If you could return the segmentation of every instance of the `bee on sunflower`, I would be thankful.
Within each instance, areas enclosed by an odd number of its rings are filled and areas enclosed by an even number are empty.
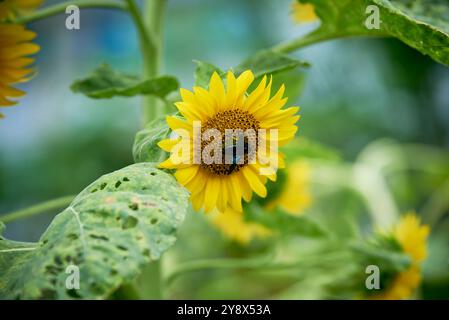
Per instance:
[[[430,230],[427,225],[422,225],[419,218],[414,213],[409,213],[401,217],[399,222],[387,236],[396,243],[398,249],[409,257],[411,262],[408,268],[394,274],[388,274],[386,279],[382,279],[382,272],[381,275],[381,283],[383,283],[380,294],[377,292],[367,297],[371,299],[382,300],[397,300],[411,298],[413,294],[418,287],[421,281],[421,263],[426,259],[427,253],[427,240]]]
[[[298,0],[294,0],[291,6],[291,13],[293,21],[298,24],[315,22],[318,18],[318,17],[315,12],[315,9],[313,5],[309,3],[303,3]]]
[[[6,23],[6,19],[14,14],[18,9],[30,9],[39,5],[41,1],[31,0],[5,0],[0,2],[0,107],[8,107],[17,104],[13,99],[23,96],[26,93],[13,87],[14,84],[26,82],[34,70],[28,67],[35,61],[28,56],[37,53],[41,48],[37,45],[30,42],[36,37],[36,33],[28,30],[22,25]],[[0,118],[4,117],[0,112]]]
[[[167,122],[169,127],[178,134],[178,138],[161,140],[158,145],[164,150],[170,153],[170,157],[159,165],[161,168],[175,169],[175,178],[190,191],[193,208],[198,211],[204,209],[207,213],[216,210],[223,213],[230,209],[242,213],[242,198],[247,202],[251,201],[253,192],[263,198],[267,196],[266,180],[275,181],[277,169],[285,166],[283,156],[276,148],[284,145],[294,138],[297,128],[296,123],[299,119],[297,107],[283,108],[288,100],[283,97],[285,89],[283,85],[270,99],[272,82],[265,76],[251,93],[246,92],[254,80],[254,74],[249,70],[241,73],[237,78],[232,72],[228,72],[226,78],[226,88],[220,76],[215,72],[211,77],[208,88],[194,87],[192,92],[181,88],[182,101],[175,104],[183,118],[168,115]],[[246,137],[237,136],[237,144],[242,146],[239,153],[232,141],[230,149],[232,157],[228,157],[229,141],[229,132],[250,132]],[[209,155],[213,158],[210,162]],[[200,144],[197,138],[201,138]]]

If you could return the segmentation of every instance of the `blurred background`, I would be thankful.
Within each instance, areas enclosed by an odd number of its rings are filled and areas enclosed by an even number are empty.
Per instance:
[[[133,163],[131,151],[134,136],[140,125],[139,99],[92,100],[71,92],[69,88],[74,79],[82,78],[104,61],[123,72],[138,73],[141,69],[138,44],[133,24],[126,14],[110,10],[81,10],[81,30],[68,31],[65,27],[65,14],[28,25],[39,34],[36,42],[42,47],[35,63],[39,73],[33,80],[20,86],[28,93],[18,106],[4,111],[6,118],[0,122],[0,214],[58,197],[77,193],[101,175]],[[300,134],[337,150],[344,161],[351,162],[357,159],[361,151],[377,140],[387,138],[398,144],[426,145],[435,155],[436,164],[425,162],[430,169],[438,167],[437,173],[424,176],[413,173],[390,180],[401,211],[413,209],[418,212],[439,189],[448,185],[449,171],[447,152],[449,145],[449,70],[394,39],[352,39],[329,42],[303,49],[293,55],[311,63],[312,67],[303,72],[305,81],[297,84],[303,89],[301,95],[290,97],[289,103],[301,105]],[[234,66],[256,51],[296,37],[311,27],[294,25],[290,17],[291,0],[226,0],[218,1],[196,0],[169,0],[165,26],[165,73],[178,76],[184,88],[193,86],[194,59],[211,62],[225,69]],[[271,297],[283,283],[279,278],[274,291],[267,292],[253,281],[237,294],[233,289],[242,279],[240,274],[232,274],[212,282],[199,281],[197,274],[185,279],[184,290],[174,288],[172,297],[193,298],[252,298]],[[173,250],[173,255],[188,245],[189,258],[240,254],[246,250],[259,250],[253,247],[243,249],[224,238],[199,217],[192,216],[181,232],[188,240]],[[436,263],[429,267],[429,275],[436,271],[431,267],[448,268],[449,229],[448,208],[442,207],[439,222],[432,231]],[[9,224],[5,234],[9,238],[24,241],[36,241],[54,216],[49,214]],[[443,273],[442,278],[430,278],[424,284],[423,298],[449,297],[449,276]],[[361,212],[359,218],[363,220],[363,208],[347,194],[335,199],[328,207],[335,209],[349,204]],[[210,238],[214,246],[206,248],[202,244],[211,242],[187,237],[194,230]],[[410,157],[420,157],[418,153],[410,153]],[[449,200],[448,193],[439,196]],[[46,4],[59,2],[47,0]]]

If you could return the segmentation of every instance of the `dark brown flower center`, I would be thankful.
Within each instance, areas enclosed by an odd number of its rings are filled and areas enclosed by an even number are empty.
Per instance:
[[[214,116],[202,124],[201,131],[202,135],[209,130],[214,129],[219,130],[221,137],[221,148],[215,148],[222,150],[220,163],[213,163],[207,164],[201,161],[201,166],[216,175],[229,175],[240,170],[244,166],[254,159],[257,151],[257,135],[260,125],[253,115],[245,111],[236,109],[219,112]],[[207,146],[214,147],[214,143],[219,144],[219,139],[213,139],[209,140],[202,139],[201,146],[201,155]],[[232,154],[230,161],[225,159],[225,153]],[[233,139],[229,140],[229,132],[233,132]],[[243,148],[238,148],[239,140]]]

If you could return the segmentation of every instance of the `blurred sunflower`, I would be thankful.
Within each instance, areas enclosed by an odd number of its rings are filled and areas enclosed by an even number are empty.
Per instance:
[[[11,86],[14,84],[27,81],[32,71],[28,66],[34,62],[34,58],[26,57],[39,51],[39,46],[29,42],[36,37],[35,33],[25,29],[23,25],[9,24],[0,24],[0,107],[8,107],[16,104],[17,102],[9,100],[11,98],[17,98],[22,96],[26,93]],[[0,118],[2,118],[3,114],[0,114]]]
[[[200,87],[194,87],[192,92],[181,88],[182,101],[175,104],[184,119],[173,116],[167,116],[167,123],[174,132],[179,134],[180,138],[163,140],[158,144],[162,149],[170,153],[170,157],[160,164],[160,168],[176,169],[175,178],[190,191],[192,204],[195,210],[204,209],[207,213],[217,209],[222,213],[231,208],[238,212],[242,212],[241,198],[247,202],[251,200],[253,191],[263,199],[267,194],[266,183],[268,179],[275,181],[277,168],[284,167],[283,155],[271,146],[283,146],[293,138],[297,130],[296,122],[300,119],[296,114],[299,107],[283,108],[287,101],[283,96],[285,89],[284,84],[271,99],[272,79],[268,83],[265,75],[252,93],[246,94],[247,90],[254,80],[252,71],[245,71],[237,79],[231,71],[227,73],[226,89],[219,75],[215,72],[211,77],[208,90]],[[226,163],[220,155],[220,162],[205,163],[203,154],[209,154],[208,147],[202,142],[195,145],[197,136],[210,131],[218,132],[220,139],[214,139],[211,144],[226,145],[225,132],[238,130],[255,132],[255,140],[259,141],[255,149],[245,151],[241,162]],[[180,148],[192,151],[179,157]],[[194,122],[202,124],[200,132],[194,128]],[[261,149],[261,143],[267,147]]]
[[[0,3],[0,20],[13,17],[17,14],[16,13],[25,11],[32,10],[40,6],[43,2],[43,0],[1,0]]]
[[[278,183],[271,188],[268,188],[270,195],[266,202],[265,208],[268,212],[278,207],[282,209],[287,213],[294,215],[299,215],[304,214],[304,210],[310,206],[312,198],[309,189],[309,179],[310,169],[308,164],[302,160],[297,160],[286,166],[287,168],[278,172]],[[211,217],[212,224],[224,234],[228,238],[238,242],[244,245],[255,238],[264,238],[272,235],[272,231],[265,227],[259,224],[246,221],[242,213],[230,209],[223,212],[215,212]]]
[[[410,213],[403,216],[393,230],[392,235],[399,245],[402,251],[411,258],[411,264],[409,268],[393,277],[389,285],[385,288],[383,292],[370,297],[370,298],[384,300],[396,300],[410,298],[421,282],[421,276],[420,265],[425,259],[427,255],[427,250],[426,248],[427,240],[430,230],[428,226],[421,224],[420,219],[414,214]]]
[[[311,205],[311,195],[309,189],[309,185],[310,169],[309,164],[304,161],[298,160],[287,166],[286,170],[287,172],[286,182],[280,191],[279,195],[269,202],[266,208],[270,210],[276,207],[279,207],[289,214],[295,215],[299,215],[303,214],[305,209]]]
[[[211,221],[214,226],[221,231],[224,236],[237,242],[244,245],[248,243],[255,238],[265,238],[273,233],[267,228],[259,224],[245,221],[243,212],[238,212],[232,209],[228,209],[224,212],[214,212],[211,218]]]
[[[318,16],[316,15],[314,6],[312,4],[308,3],[301,3],[300,1],[296,0],[292,3],[292,15],[293,21],[299,24],[300,23],[309,23],[318,20]]]

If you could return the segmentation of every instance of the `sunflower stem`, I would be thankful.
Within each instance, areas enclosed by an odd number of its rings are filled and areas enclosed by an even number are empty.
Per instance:
[[[61,208],[67,206],[72,202],[76,195],[71,195],[47,201],[33,206],[8,213],[0,216],[0,221],[4,223],[9,223],[18,220],[45,213],[49,211]]]
[[[244,259],[231,259],[227,258],[219,259],[209,259],[189,261],[181,264],[165,278],[164,283],[167,288],[170,285],[179,277],[191,272],[203,271],[212,269],[217,270],[227,270],[240,269],[255,270],[272,271],[299,268],[312,268],[323,267],[330,262],[347,261],[347,256],[341,256],[344,249],[341,251],[337,251],[329,254],[309,255],[304,256],[300,261],[284,262],[273,262],[273,255],[271,254],[264,257]]]
[[[348,38],[365,37],[388,37],[388,34],[381,34],[369,35],[365,33],[355,33],[347,34],[331,32],[327,31],[318,30],[302,37],[276,45],[270,49],[277,52],[286,53],[290,53],[305,47],[326,41],[333,40]]]
[[[162,278],[161,274],[162,272],[161,264],[161,260],[156,260],[146,265],[143,269],[141,273],[137,278],[133,285],[136,291],[139,295],[140,299],[153,300],[158,300],[163,299],[163,295]]]
[[[37,21],[53,16],[65,13],[68,6],[74,5],[80,8],[107,9],[111,9],[127,11],[127,6],[121,2],[110,0],[73,0],[53,5],[33,12],[27,15],[18,17],[14,22],[20,24],[24,24],[33,22]]]
[[[145,0],[144,5],[143,14],[141,14],[135,0],[127,0],[130,12],[139,33],[141,51],[143,62],[143,78],[145,79],[157,77],[161,73],[162,59],[162,34],[164,15],[166,0]],[[166,113],[165,103],[156,97],[148,95],[143,97],[142,102],[142,124],[144,125]]]

